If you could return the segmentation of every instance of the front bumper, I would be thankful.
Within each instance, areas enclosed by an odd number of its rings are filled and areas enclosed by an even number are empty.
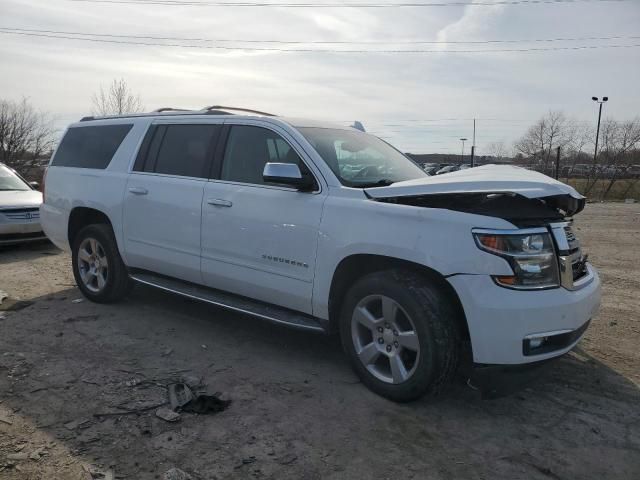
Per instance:
[[[479,390],[483,398],[488,399],[496,398],[514,393],[534,384],[537,379],[544,374],[548,366],[555,358],[551,359],[518,365],[496,365],[474,364],[469,377],[469,384],[475,389]]]
[[[43,231],[39,221],[35,220],[28,221],[20,222],[14,221],[10,222],[6,221],[0,222],[0,245],[4,246],[34,241],[39,241],[47,238]]]
[[[548,290],[532,291],[511,290],[497,286],[488,275],[453,275],[447,279],[458,294],[466,316],[469,331],[474,364],[517,365],[539,362],[559,356],[571,350],[580,339],[586,328],[585,324],[597,313],[600,304],[601,288],[597,272],[588,264],[590,280],[579,289],[570,291],[562,287]],[[538,338],[550,339],[541,349],[527,349],[527,341]]]

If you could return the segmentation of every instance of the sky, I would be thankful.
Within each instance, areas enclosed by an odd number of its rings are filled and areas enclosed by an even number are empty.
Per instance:
[[[596,125],[597,107],[591,96],[609,96],[602,116],[625,120],[640,114],[640,0],[554,0],[543,4],[530,1],[462,0],[247,0],[241,3],[281,3],[271,7],[219,5],[239,0],[0,0],[0,99],[19,100],[25,96],[36,107],[52,114],[59,129],[91,112],[91,95],[116,78],[124,78],[149,110],[164,107],[200,108],[214,104],[246,107],[282,115],[343,122],[361,121],[366,129],[409,153],[461,153],[461,138],[468,138],[467,153],[473,134],[473,117],[477,124],[476,154],[488,154],[492,141],[510,144],[549,110],[563,110],[575,123]],[[306,3],[308,7],[291,7],[291,3]]]

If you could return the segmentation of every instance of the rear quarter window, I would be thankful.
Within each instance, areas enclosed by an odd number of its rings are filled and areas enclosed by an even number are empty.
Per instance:
[[[70,128],[64,136],[52,162],[52,166],[74,167],[98,169],[105,169],[109,164],[119,146],[132,127],[132,124],[119,124],[117,125],[87,126]]]

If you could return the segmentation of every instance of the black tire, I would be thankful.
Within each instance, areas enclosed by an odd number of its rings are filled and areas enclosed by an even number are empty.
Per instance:
[[[377,394],[397,402],[408,402],[418,399],[427,394],[437,395],[453,379],[458,366],[460,351],[460,335],[458,325],[457,310],[449,294],[438,283],[418,273],[407,270],[388,270],[368,274],[357,281],[348,291],[343,302],[340,317],[340,335],[343,346],[357,375],[366,386]],[[419,343],[420,352],[415,361],[412,374],[407,380],[400,383],[388,383],[375,377],[359,359],[352,337],[352,318],[356,307],[364,299],[373,295],[382,295],[395,301],[412,320]]]
[[[122,299],[129,291],[131,287],[131,281],[126,268],[119,253],[116,241],[111,226],[104,224],[91,224],[81,229],[74,239],[72,247],[72,264],[75,281],[84,296],[91,301],[98,303],[113,303]],[[108,270],[104,287],[97,292],[91,291],[85,284],[82,279],[79,268],[78,251],[84,240],[93,238],[97,240],[104,251],[108,264]]]

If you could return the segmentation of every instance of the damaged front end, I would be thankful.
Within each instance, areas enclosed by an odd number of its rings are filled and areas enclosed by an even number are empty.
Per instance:
[[[365,194],[370,198],[377,201],[423,207],[444,209],[494,217],[504,219],[519,227],[539,226],[563,220],[578,213],[584,208],[585,198],[570,186],[537,172],[518,167],[499,165],[487,165],[433,177],[428,177],[402,182],[398,182],[388,186],[365,189]]]
[[[559,195],[542,198],[528,198],[520,194],[509,192],[503,193],[483,192],[457,193],[448,193],[392,197],[375,199],[382,202],[421,207],[444,209],[499,218],[506,220],[520,228],[545,225],[555,222],[562,221],[578,213],[584,208],[585,198],[579,199],[566,195]]]

